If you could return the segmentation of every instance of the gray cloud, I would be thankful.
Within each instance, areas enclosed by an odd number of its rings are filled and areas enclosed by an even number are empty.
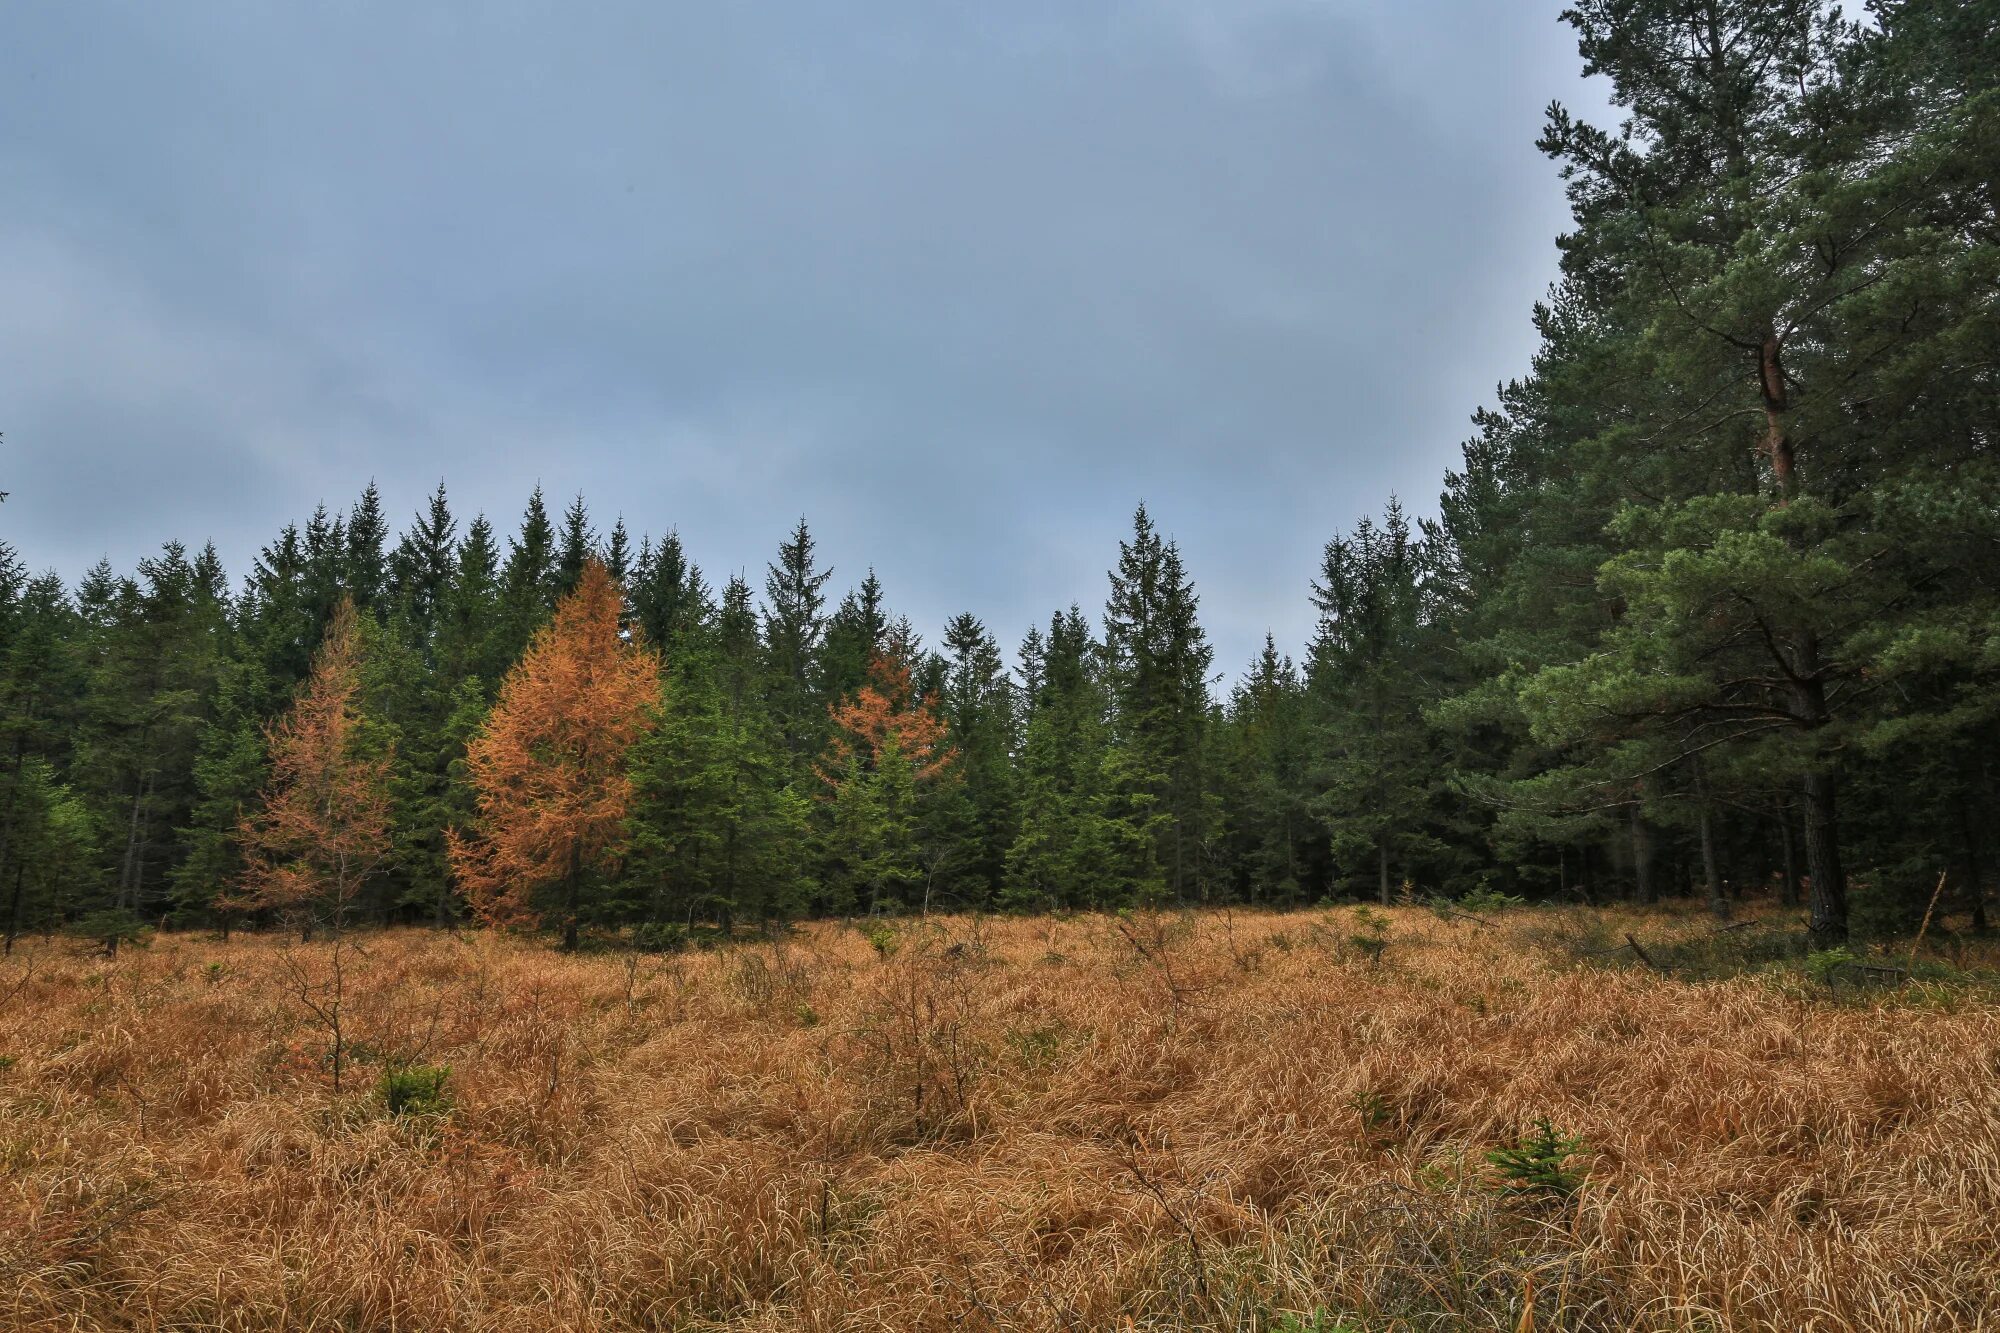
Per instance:
[[[1552,9],[1466,0],[963,4],[262,6],[77,3],[15,12],[1,57],[0,428],[7,431],[5,533],[32,563],[75,573],[102,554],[124,566],[169,538],[214,539],[236,572],[281,523],[377,480],[400,518],[443,476],[458,507],[511,524],[530,486],[588,495],[600,524],[681,532],[711,571],[759,570],[792,518],[808,515],[845,585],[871,564],[921,627],[971,608],[1007,640],[1073,598],[1094,610],[1133,503],[1143,497],[1188,553],[1223,667],[1244,662],[1268,625],[1295,647],[1310,629],[1304,590],[1320,543],[1395,492],[1427,510],[1473,409],[1532,351],[1527,309],[1553,275],[1561,189],[1531,145],[1550,97],[1599,108]]]

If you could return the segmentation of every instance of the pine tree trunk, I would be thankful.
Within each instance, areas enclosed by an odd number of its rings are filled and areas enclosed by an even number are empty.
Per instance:
[[[1295,905],[1299,898],[1299,888],[1302,882],[1297,861],[1297,843],[1291,815],[1288,809],[1283,821],[1286,875],[1284,882],[1291,886],[1287,896],[1287,905]]]
[[[1783,346],[1775,331],[1768,331],[1761,341],[1758,351],[1758,378],[1766,422],[1765,434],[1758,447],[1770,464],[1773,484],[1782,502],[1790,499],[1794,489],[1794,449],[1787,430],[1786,415],[1789,410],[1789,395],[1781,360]]]
[[[1968,803],[1962,794],[1956,801],[1964,845],[1965,879],[1971,914],[1970,926],[1973,932],[1980,935],[1989,934],[1990,926],[1986,911],[1986,898],[1983,847]]]
[[[23,748],[17,740],[10,775],[7,806],[4,817],[0,819],[0,868],[10,864],[20,787],[20,776],[23,765]],[[10,954],[17,934],[21,889],[18,865],[13,898],[13,908],[6,936],[5,952]]]
[[[1708,905],[1713,914],[1725,917],[1730,914],[1730,906],[1724,892],[1713,835],[1711,814],[1705,802],[1699,812],[1699,828],[1700,848]]]
[[[1807,771],[1803,782],[1805,847],[1809,888],[1808,900],[1809,932],[1815,947],[1825,949],[1848,939],[1846,882],[1840,854],[1836,772],[1830,761],[1821,760]],[[1791,715],[1810,732],[1823,726],[1829,721],[1815,635],[1807,632],[1795,645],[1789,666],[1792,682],[1789,701]]]
[[[1777,808],[1777,817],[1781,834],[1782,863],[1781,905],[1788,908],[1795,907],[1799,904],[1799,883],[1796,842],[1789,809],[1781,803]]]
[[[1175,898],[1178,905],[1186,906],[1186,889],[1184,867],[1184,829],[1181,817],[1181,813],[1177,810],[1171,823],[1173,878]]]
[[[1730,911],[1725,895],[1719,868],[1712,825],[1712,813],[1706,792],[1705,780],[1698,758],[1694,766],[1694,777],[1697,803],[1699,845],[1708,905],[1711,911],[1719,917],[1726,917]]]
[[[131,910],[136,904],[137,875],[135,870],[140,838],[141,810],[147,783],[143,780],[136,781],[128,824],[127,844],[121,863],[120,879],[116,905],[120,910]]]
[[[1634,900],[1641,904],[1651,904],[1656,900],[1652,835],[1639,806],[1636,802],[1630,808],[1630,834],[1634,876]]]
[[[1386,836],[1378,840],[1378,862],[1379,898],[1381,905],[1388,906],[1391,902],[1389,861],[1389,854]]]
[[[24,864],[17,863],[14,867],[14,873],[10,901],[8,921],[5,934],[4,949],[0,949],[0,953],[11,956],[19,930],[24,888]]]
[[[1809,933],[1815,947],[1823,949],[1845,942],[1848,936],[1846,887],[1838,842],[1837,781],[1832,771],[1823,767],[1810,770],[1804,778],[1805,809],[1804,814],[1806,855],[1809,884]]]

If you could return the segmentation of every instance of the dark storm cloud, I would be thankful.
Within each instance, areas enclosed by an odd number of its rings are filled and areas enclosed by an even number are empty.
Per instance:
[[[1471,0],[1364,5],[1296,0],[1084,4],[61,6],[13,9],[0,50],[0,428],[6,431],[4,532],[33,564],[75,573],[102,554],[124,567],[169,537],[214,538],[236,572],[281,523],[378,480],[400,520],[442,476],[463,514],[482,508],[508,527],[537,480],[557,503],[581,489],[602,527],[621,511],[635,532],[677,526],[712,574],[760,567],[796,515],[809,516],[845,587],[870,563],[922,629],[972,608],[1007,640],[1072,598],[1094,610],[1132,506],[1142,497],[1188,553],[1223,667],[1237,669],[1269,625],[1292,647],[1310,627],[1304,591],[1320,543],[1395,492],[1427,510],[1473,409],[1532,349],[1527,310],[1552,275],[1561,190],[1531,144],[1551,96],[1594,107],[1551,9]]]

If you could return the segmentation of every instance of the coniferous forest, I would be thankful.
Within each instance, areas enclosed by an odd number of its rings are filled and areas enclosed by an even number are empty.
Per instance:
[[[2000,849],[1992,815],[2000,796],[2000,28],[1989,5],[1881,0],[1859,24],[1807,4],[1580,3],[1569,15],[1588,69],[1607,78],[1623,122],[1596,126],[1551,106],[1541,140],[1574,208],[1531,370],[1483,407],[1435,506],[1327,517],[1321,566],[1273,573],[1318,611],[1310,643],[1268,643],[1255,662],[1217,662],[1203,632],[1200,579],[1171,540],[1172,515],[1147,513],[1043,624],[912,626],[872,572],[827,568],[803,519],[751,578],[718,578],[699,563],[749,554],[685,550],[665,512],[642,535],[561,497],[528,496],[519,516],[462,513],[444,486],[414,515],[387,514],[374,488],[280,527],[245,571],[197,543],[71,579],[0,561],[0,906],[7,938],[56,929],[113,939],[140,927],[527,921],[567,935],[916,911],[1259,904],[1491,893],[1573,902],[1766,899],[1800,908],[1820,944],[1910,928],[1931,904],[1983,931]]]
[[[549,474],[547,491],[467,504],[458,473],[340,479],[223,556],[205,533],[135,566],[42,570],[27,537],[0,546],[0,1329],[703,1333],[1955,1333],[2000,1328],[2000,2],[1876,0],[1845,18],[1820,0],[1574,0],[1563,16],[1611,113],[1548,108],[1538,145],[1568,193],[1531,363],[1475,412],[1437,495],[1370,496],[1307,534],[1303,568],[1241,570],[1158,490],[1082,500],[1111,505],[1102,548],[1033,624],[996,623],[990,607],[1045,586],[1018,582],[978,507],[877,524],[880,578],[817,526],[845,477],[784,496],[761,549],[694,549],[641,459],[606,442],[623,509]],[[638,289],[748,257],[780,321],[825,334],[787,283],[920,239],[923,277],[992,238],[982,176],[975,228],[925,237],[893,183],[934,177],[935,154],[1038,154],[1079,126],[1046,107],[1130,116],[1084,154],[1027,176],[1035,210],[1069,187],[1077,162],[1156,153],[1201,189],[1234,181],[1273,105],[1329,121],[1391,89],[1414,121],[1508,5],[895,6],[829,11],[861,39],[831,42],[825,6],[109,7],[9,12],[0,70],[96,77],[125,120],[33,123],[54,181],[116,136],[196,150],[117,176],[117,209],[140,202],[148,253],[203,273],[202,248],[274,234],[296,264],[245,259],[242,273],[310,279],[274,307],[414,330],[373,299],[322,306],[326,289],[379,269],[401,299],[452,306],[404,229],[467,246],[473,278],[516,236],[464,226],[500,158],[563,206],[559,300],[523,273],[477,314],[604,355],[585,243]],[[830,234],[791,269],[698,227],[650,252],[621,231],[649,200],[754,180],[738,230],[792,197]],[[478,381],[388,337],[437,417],[400,417],[387,380],[310,348],[312,391],[221,427],[337,416],[351,382],[384,386],[380,421],[410,420],[443,450],[489,398]],[[1287,57],[1172,120],[1162,102],[1243,74],[1231,43],[1328,45],[1387,24],[1425,86]],[[1018,250],[969,257],[1007,282],[1081,270],[1036,268],[1106,218],[1151,218],[1160,177],[1126,177]],[[112,379],[50,328],[59,386],[30,400],[7,442],[74,446],[117,413],[64,415]],[[1214,506],[1247,532],[1314,496],[1293,443],[1217,441],[1271,513]],[[1330,326],[1261,315],[1211,326],[1193,287],[1159,307],[1199,357]],[[135,56],[213,46],[238,95],[194,79],[185,106],[118,89]],[[51,318],[130,332],[54,281],[0,323],[0,361]],[[1110,343],[1074,360],[1166,421],[1211,383],[1124,377]],[[883,508],[917,509],[892,425],[881,459],[822,449]],[[699,126],[654,161],[662,110],[796,100],[767,124]],[[927,527],[959,542],[935,565],[1001,581],[940,602],[902,571]],[[1299,308],[1326,288],[1280,239],[1212,228],[1190,256],[1237,250],[1299,276]],[[154,190],[196,196],[221,180],[244,218],[198,243]],[[1250,661],[1216,641],[1242,631],[1246,604],[1281,588],[1301,642],[1272,635]],[[400,169],[374,159],[408,128],[448,181],[410,208]],[[305,194],[250,189],[258,138],[309,161]],[[890,350],[897,393],[924,387],[884,295],[857,338]],[[354,98],[349,75],[419,53],[402,69],[436,97]],[[0,509],[47,532],[65,500],[26,469]],[[1440,141],[1403,125],[1348,128],[1334,155]],[[66,255],[0,226],[0,276]],[[673,319],[769,328],[723,299],[674,301]],[[1183,497],[1210,477],[1165,477],[1184,439],[1152,449],[1145,477]],[[70,457],[108,531],[123,500],[111,479]],[[1362,458],[1371,426],[1326,421],[1328,458]],[[249,65],[284,46],[273,121]],[[1339,313],[1393,347],[1398,309]],[[766,179],[803,160],[825,174],[795,196]],[[1481,331],[1423,329],[1445,363]],[[1176,139],[1212,114],[1218,163]],[[586,418],[599,380],[566,381],[558,397]],[[1481,181],[1441,171],[1480,226]],[[1068,473],[1033,471],[1034,494],[1068,499]],[[681,92],[670,56],[716,67]],[[1328,367],[1328,383],[1361,384],[1366,361]]]

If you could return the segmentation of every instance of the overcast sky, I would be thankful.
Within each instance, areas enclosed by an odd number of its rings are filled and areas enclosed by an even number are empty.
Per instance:
[[[1510,0],[979,0],[975,3],[175,4],[63,2],[9,6],[0,43],[0,431],[0,532],[33,565],[73,576],[103,555],[123,569],[167,540],[215,541],[236,577],[281,525],[378,482],[399,526],[442,478],[463,518],[482,509],[509,531],[537,481],[557,507],[582,490],[600,526],[679,532],[715,580],[762,565],[802,513],[845,589],[871,566],[930,641],[950,613],[972,609],[1012,648],[1025,627],[1073,600],[1099,611],[1117,542],[1142,497],[1188,558],[1221,668],[1235,675],[1270,628],[1294,651],[1311,631],[1306,589],[1322,543],[1395,493],[1427,513],[1476,409],[1533,351],[1530,308],[1551,280],[1565,211],[1554,169],[1531,146],[1551,98],[1597,113],[1556,5]]]

